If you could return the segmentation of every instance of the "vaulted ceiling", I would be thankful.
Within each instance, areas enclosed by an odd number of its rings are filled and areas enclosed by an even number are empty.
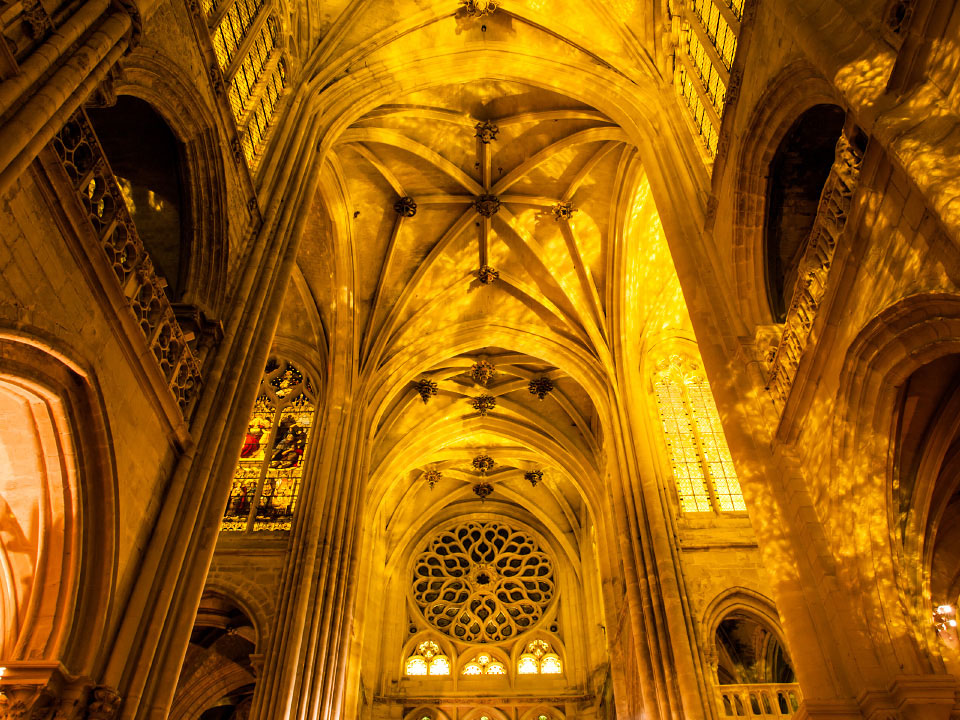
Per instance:
[[[656,325],[686,327],[689,323],[637,151],[617,125],[597,110],[555,92],[516,82],[490,80],[441,86],[413,93],[365,113],[342,132],[324,166],[325,190],[318,199],[299,249],[298,268],[278,335],[311,341],[320,332],[319,345],[349,358],[357,387],[364,385],[368,419],[370,498],[402,529],[431,504],[476,503],[473,487],[480,479],[470,460],[484,452],[497,462],[489,475],[495,490],[486,505],[515,504],[552,519],[558,533],[578,538],[589,506],[599,509],[604,463],[604,418],[609,418],[621,339]],[[481,358],[495,365],[498,374],[485,384],[472,379],[469,370]],[[555,387],[541,400],[529,391],[530,380],[547,376]],[[436,382],[438,394],[423,403],[413,383],[421,378]],[[492,396],[496,406],[482,414],[472,403],[480,395]],[[544,471],[544,481],[534,488],[523,476],[532,468]],[[432,491],[422,476],[428,468],[444,475]],[[482,266],[491,266],[499,276],[485,284],[477,274]],[[398,212],[403,197],[416,203],[416,214]]]

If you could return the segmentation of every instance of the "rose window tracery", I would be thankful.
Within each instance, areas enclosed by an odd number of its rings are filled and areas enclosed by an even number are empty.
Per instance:
[[[556,593],[552,561],[527,532],[513,528],[499,521],[466,521],[442,530],[433,537],[415,558],[413,576],[412,596],[427,622],[439,631],[459,640],[470,642],[499,642],[534,627],[544,615]]]

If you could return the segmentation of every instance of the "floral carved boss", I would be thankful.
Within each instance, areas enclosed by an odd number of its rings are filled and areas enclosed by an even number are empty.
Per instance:
[[[529,534],[497,521],[466,521],[443,529],[433,537],[416,557],[413,572],[412,598],[430,625],[453,638],[469,642],[497,642],[513,637],[537,625],[556,594],[552,561]]]

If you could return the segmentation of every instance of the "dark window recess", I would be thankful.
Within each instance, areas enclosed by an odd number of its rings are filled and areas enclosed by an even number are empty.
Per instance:
[[[798,271],[816,215],[821,194],[835,157],[835,147],[843,128],[845,115],[841,108],[833,105],[816,105],[805,112],[796,120],[781,142],[770,165],[768,185],[765,248],[767,288],[773,317],[779,322],[784,321],[795,287]]]
[[[184,229],[188,224],[185,217],[182,165],[183,149],[165,122],[145,101],[129,96],[120,96],[115,106],[103,108],[88,108],[87,113],[123,193],[135,225],[157,271],[168,283],[168,298],[176,303],[183,293],[183,278],[186,259]]]

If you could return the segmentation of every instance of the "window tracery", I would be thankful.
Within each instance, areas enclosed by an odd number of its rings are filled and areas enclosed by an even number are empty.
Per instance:
[[[465,676],[498,675],[506,675],[506,666],[501,662],[486,652],[480,652],[471,661],[464,665],[461,674]]]
[[[303,462],[309,439],[315,408],[315,392],[309,378],[294,363],[271,358],[267,364],[242,447],[231,490],[221,525],[223,531],[268,531],[290,529],[302,478]]]
[[[450,660],[442,651],[439,645],[430,639],[419,644],[414,652],[407,660],[405,666],[406,676],[450,676]]]
[[[521,675],[549,675],[562,674],[562,664],[559,657],[552,649],[549,643],[541,638],[528,643],[523,653],[518,657],[517,672]]]
[[[414,559],[412,598],[430,626],[455,639],[468,642],[499,642],[532,628],[541,620],[555,596],[553,562],[529,534],[499,521],[483,521],[470,520],[447,527],[437,533]]]
[[[658,362],[654,382],[660,418],[669,454],[682,512],[726,512],[746,510],[738,480],[709,385],[698,363],[679,355],[672,355]]]

